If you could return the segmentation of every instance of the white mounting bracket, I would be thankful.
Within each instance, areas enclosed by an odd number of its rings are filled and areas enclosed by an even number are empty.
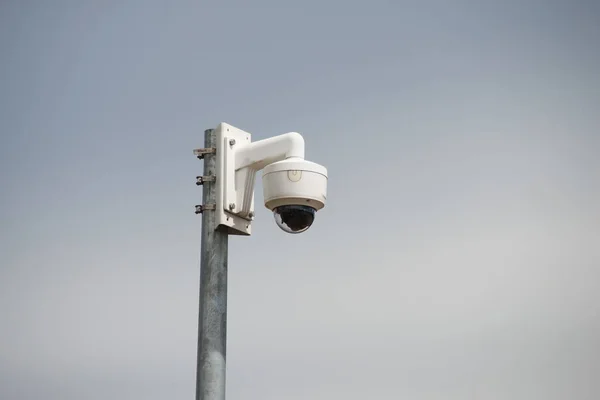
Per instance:
[[[304,159],[304,140],[299,133],[292,132],[253,142],[249,133],[222,122],[216,129],[216,185],[217,195],[216,204],[217,225],[227,227],[228,233],[236,235],[251,235],[251,221],[254,215],[254,185],[257,172],[270,164],[287,159]]]
[[[216,201],[217,209],[215,210],[217,226],[225,226],[230,235],[242,235],[247,236],[251,235],[251,220],[254,214],[254,183],[256,172],[246,169],[236,172],[235,157],[235,147],[242,147],[251,143],[251,134],[225,123],[220,123],[216,129]],[[236,179],[236,174],[248,174],[247,179]],[[246,188],[236,187],[236,180],[239,184],[245,184]]]

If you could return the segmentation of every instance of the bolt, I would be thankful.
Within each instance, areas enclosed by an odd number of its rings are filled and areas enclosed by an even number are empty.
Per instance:
[[[230,203],[229,205],[229,209],[233,211],[235,208],[235,203]]]
[[[235,139],[231,139],[230,138],[229,143],[231,146],[235,145],[236,142]]]
[[[249,218],[253,219],[254,217],[254,212],[249,212]]]

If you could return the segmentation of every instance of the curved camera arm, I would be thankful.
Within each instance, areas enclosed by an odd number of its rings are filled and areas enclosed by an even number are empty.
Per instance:
[[[297,158],[304,159],[305,148],[303,136],[296,132],[288,133],[238,146],[234,144],[233,149],[235,170],[234,174],[235,202],[231,202],[230,212],[244,218],[251,218],[251,213],[253,205],[254,188],[256,173],[268,165],[272,163],[290,158]]]
[[[292,157],[304,158],[304,139],[299,133],[295,132],[288,133],[254,142],[235,150],[235,170],[237,171],[244,168],[248,168],[256,172],[264,168],[266,165]]]

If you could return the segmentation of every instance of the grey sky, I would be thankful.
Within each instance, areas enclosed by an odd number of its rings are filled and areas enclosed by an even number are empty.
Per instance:
[[[200,219],[192,213],[202,194],[193,181],[202,168],[191,149],[202,146],[203,130],[225,121],[252,133],[254,140],[294,130],[305,135],[308,159],[326,165],[330,174],[328,203],[309,232],[292,236],[279,230],[262,204],[262,188],[257,178],[257,214],[252,237],[230,239],[227,398],[232,399],[490,399],[597,399],[600,395],[600,75],[600,5],[591,1],[219,1],[2,1],[0,9],[0,399],[191,399],[194,395],[198,296]]]

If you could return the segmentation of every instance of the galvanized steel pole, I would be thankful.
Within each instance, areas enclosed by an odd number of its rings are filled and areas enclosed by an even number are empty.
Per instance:
[[[203,185],[203,204],[206,209],[202,213],[201,256],[200,290],[199,303],[199,322],[196,388],[196,400],[225,400],[226,372],[226,339],[228,235],[226,231],[217,230],[215,212],[214,207],[212,211],[207,205],[215,205],[216,199],[216,192],[215,181],[207,180]],[[215,176],[216,160],[215,153],[204,155],[204,176]],[[216,148],[216,135],[213,129],[205,130],[205,148]]]

